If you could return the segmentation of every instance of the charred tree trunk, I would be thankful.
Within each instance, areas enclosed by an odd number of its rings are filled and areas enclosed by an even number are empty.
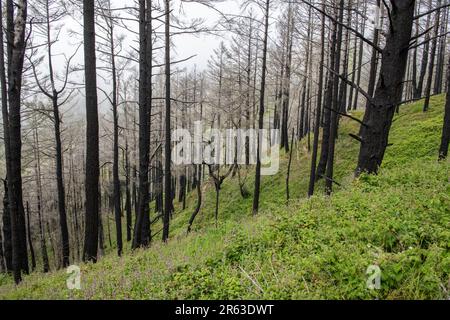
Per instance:
[[[42,197],[42,193],[40,157],[39,138],[37,128],[35,128],[34,133],[34,159],[36,163],[35,166],[36,186],[37,200],[38,222],[39,225],[41,252],[43,263],[43,272],[46,273],[50,270],[49,261],[47,250],[44,227],[43,228],[42,209],[41,201]]]
[[[389,133],[394,113],[397,106],[401,100],[403,88],[403,80],[405,72],[413,23],[415,0],[399,0],[394,3],[391,12],[392,25],[387,36],[385,48],[382,51],[381,71],[377,87],[375,94],[364,115],[364,125],[361,126],[361,144],[356,172],[357,175],[363,172],[372,173],[377,173],[383,159],[388,142]]]
[[[135,226],[134,228],[133,249],[144,246],[145,240],[143,237],[143,227],[145,218],[148,214],[149,190],[148,172],[149,164],[149,147],[150,143],[149,130],[149,115],[146,97],[146,91],[148,87],[147,78],[148,71],[146,63],[147,49],[147,37],[146,0],[139,0],[139,44],[140,42],[139,61],[139,174],[138,195]]]
[[[95,21],[94,0],[83,0],[84,30],[84,50],[85,72],[86,110],[86,165],[85,192],[86,196],[85,215],[85,236],[83,260],[88,261],[96,262],[97,258],[99,231],[99,206],[98,202],[99,192],[99,138],[98,115],[97,90],[96,70]]]
[[[447,92],[446,98],[445,111],[443,128],[441,142],[439,152],[439,159],[442,160],[446,159],[448,155],[448,151],[450,140],[450,92]],[[449,60],[447,68],[447,86],[449,86],[450,84],[450,57]]]
[[[319,69],[319,74],[318,93],[316,109],[315,113],[314,134],[313,146],[311,164],[310,176],[308,192],[308,196],[311,197],[314,193],[315,184],[316,178],[316,166],[318,150],[320,129],[321,117],[322,101],[323,79],[324,72],[325,54],[325,30],[326,26],[325,21],[325,15],[322,14],[321,42],[321,55]],[[325,10],[325,3],[323,0],[322,5],[322,10]]]
[[[423,109],[424,112],[428,111],[431,94],[431,88],[433,79],[434,71],[434,66],[436,54],[438,37],[439,36],[440,18],[440,10],[437,10],[436,13],[435,25],[434,30],[434,38],[432,42],[432,46],[430,59],[430,63],[428,69],[428,75],[426,87],[425,92],[425,101]],[[438,0],[437,6],[440,7],[441,5],[441,0]]]
[[[27,15],[27,0],[21,0],[16,3],[17,9],[16,18],[14,22],[13,29],[7,31],[13,33],[13,42],[9,58],[8,96],[9,100],[9,127],[10,149],[10,160],[8,178],[9,203],[11,222],[12,246],[12,264],[15,282],[18,283],[22,280],[21,271],[29,273],[26,238],[25,217],[22,194],[21,157],[22,144],[21,137],[21,100],[22,78],[25,48],[26,43],[25,34]],[[8,6],[8,11],[12,1]]]
[[[378,73],[378,63],[379,53],[376,49],[375,46],[372,50],[371,62],[370,67],[370,71],[368,89],[367,91],[368,95],[372,97],[374,93],[376,78],[376,77]],[[373,40],[372,42],[378,47],[380,30],[378,29],[376,25],[375,26]],[[377,0],[377,7],[381,9],[381,0]]]
[[[11,225],[8,194],[8,184],[7,180],[8,178],[10,159],[10,147],[9,126],[8,101],[8,94],[5,65],[5,61],[3,27],[3,15],[0,13],[0,77],[2,112],[4,143],[4,147],[6,171],[6,177],[3,181],[4,185],[3,208],[3,235],[5,266],[7,271],[12,271],[12,244]],[[1,0],[0,1],[0,8],[3,8]]]
[[[320,158],[316,173],[316,181],[324,176],[325,174],[328,158],[330,135],[331,113],[332,105],[333,87],[333,83],[334,77],[332,73],[328,71],[327,81],[327,85],[325,93],[324,106],[324,123]],[[329,60],[330,62],[330,68],[334,68],[335,62],[335,56],[337,37],[337,24],[333,23],[332,37],[331,42],[330,56]]]
[[[334,162],[335,146],[338,129],[338,123],[339,101],[339,86],[340,80],[338,75],[340,70],[341,53],[343,26],[342,26],[344,10],[344,0],[341,0],[339,7],[339,24],[337,38],[337,46],[335,55],[336,55],[334,68],[334,76],[330,76],[333,80],[332,110],[330,124],[330,129],[329,146],[327,163],[326,176],[326,185],[325,190],[327,195],[330,195],[332,191],[333,176],[334,170]]]
[[[11,237],[10,220],[8,200],[8,187],[6,179],[3,180],[4,188],[5,193],[3,199],[3,223],[4,247],[5,270],[8,271],[12,271],[12,248]]]
[[[171,171],[171,70],[170,66],[171,61],[170,50],[170,0],[165,0],[165,144],[164,148],[165,152],[164,181],[164,207],[162,242],[167,242],[169,237],[169,231],[170,219],[173,206],[173,202]]]
[[[60,125],[60,121],[58,101],[58,97],[55,90],[54,93],[53,106],[55,134],[56,148],[56,172],[58,195],[58,208],[60,224],[62,244],[62,251],[63,267],[69,266],[70,249],[69,238],[67,223],[66,211],[65,196],[65,191],[63,177],[63,159],[61,138]]]
[[[194,178],[196,179],[197,200],[197,204],[195,209],[190,218],[188,224],[187,233],[190,233],[193,223],[201,208],[202,202],[201,180],[201,166],[199,165],[196,167],[198,168],[197,173]]]
[[[260,95],[259,113],[258,126],[260,132],[263,128],[264,121],[265,99],[266,76],[267,66],[267,54],[268,36],[269,18],[269,14],[270,0],[266,0],[265,9],[264,39],[263,44],[262,74],[261,82]],[[253,204],[253,215],[257,215],[259,208],[260,187],[261,181],[261,142],[258,137],[257,150],[256,170],[255,175],[255,184]]]
[[[414,97],[415,99],[419,99],[422,97],[423,85],[427,69],[429,54],[429,45],[430,36],[428,31],[425,36],[425,38],[424,42],[425,42],[422,55],[421,67],[418,81],[417,86],[415,89],[415,93]],[[427,30],[430,28],[431,20],[431,15],[428,15],[425,30]],[[428,0],[428,9],[432,9],[432,0]]]
[[[30,251],[31,261],[31,269],[33,272],[36,268],[36,262],[35,255],[32,238],[31,232],[30,215],[30,210],[29,203],[27,200],[26,204],[26,208],[27,226],[27,238]]]

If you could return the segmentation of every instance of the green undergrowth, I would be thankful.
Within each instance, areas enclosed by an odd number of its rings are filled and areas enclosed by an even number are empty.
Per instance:
[[[210,181],[204,184],[204,202],[190,235],[186,234],[187,222],[196,204],[196,192],[189,193],[186,210],[181,210],[179,203],[171,225],[171,240],[166,246],[155,239],[150,249],[127,253],[119,259],[113,252],[106,255],[96,264],[81,264],[81,290],[68,290],[66,286],[67,275],[63,269],[49,274],[35,273],[25,277],[23,283],[18,286],[13,285],[10,277],[0,275],[0,299],[291,299],[450,299],[450,206],[449,161],[436,162],[443,117],[444,96],[435,96],[429,113],[421,112],[422,102],[402,106],[391,129],[390,144],[379,176],[363,175],[355,180],[353,176],[359,144],[347,134],[359,132],[357,123],[346,118],[341,120],[335,167],[335,178],[342,186],[336,186],[332,197],[323,196],[323,182],[317,183],[316,196],[306,199],[310,163],[306,140],[295,146],[290,182],[291,200],[287,202],[285,184],[288,156],[283,153],[279,175],[262,178],[261,211],[255,218],[251,214],[252,197],[241,198],[236,177],[226,180],[221,191],[218,227],[215,226],[214,213],[215,194]],[[366,283],[369,276],[366,272],[370,265],[380,266],[381,274],[381,289],[369,290]],[[248,191],[253,191],[253,172],[242,169]]]

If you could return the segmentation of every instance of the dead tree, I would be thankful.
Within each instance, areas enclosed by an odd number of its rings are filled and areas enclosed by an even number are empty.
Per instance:
[[[31,269],[33,272],[36,268],[36,264],[35,253],[33,245],[31,230],[30,217],[30,208],[28,200],[26,203],[26,209],[27,229],[27,238],[30,251],[31,263]]]
[[[428,111],[430,101],[431,89],[433,78],[435,65],[435,61],[437,46],[438,37],[439,37],[440,22],[441,10],[436,10],[436,16],[434,30],[434,34],[432,44],[431,54],[430,59],[430,63],[428,69],[428,76],[425,91],[425,100],[423,110],[424,112]],[[441,5],[441,0],[438,0],[437,6],[440,7]]]
[[[9,126],[10,152],[9,163],[7,167],[10,215],[11,221],[12,247],[12,264],[15,283],[19,283],[22,279],[21,272],[29,273],[26,237],[25,213],[24,212],[22,190],[22,179],[21,172],[22,168],[21,155],[22,151],[21,128],[21,102],[22,79],[25,47],[27,41],[25,32],[27,17],[27,0],[20,0],[16,2],[16,16],[13,25],[7,31],[13,34],[12,45],[9,50],[8,63],[9,70],[8,75]],[[14,13],[12,1],[7,3],[7,15],[11,18]],[[8,29],[11,24],[7,23]]]
[[[86,197],[85,216],[85,236],[83,256],[83,261],[91,261],[95,263],[97,260],[97,255],[99,232],[99,152],[99,136],[98,111],[96,65],[95,22],[94,0],[83,0],[84,32],[84,47],[86,106],[86,167],[85,190]]]
[[[61,136],[61,124],[60,107],[66,103],[73,92],[65,93],[67,87],[70,64],[77,51],[67,60],[66,64],[65,73],[61,87],[57,89],[53,58],[52,46],[58,38],[52,38],[52,28],[51,24],[60,21],[66,14],[65,10],[61,11],[59,7],[55,9],[54,5],[57,3],[52,0],[41,0],[35,4],[36,17],[42,14],[42,24],[39,24],[38,30],[44,39],[44,43],[47,49],[48,77],[50,81],[50,85],[47,89],[38,77],[36,70],[35,63],[30,60],[36,82],[40,90],[45,96],[49,98],[52,104],[52,110],[53,116],[50,117],[54,125],[54,132],[56,152],[55,158],[56,168],[55,168],[57,184],[58,208],[62,248],[62,261],[63,267],[69,266],[70,254],[70,243],[67,223],[65,187],[63,179],[64,175],[63,168],[63,156]]]
[[[260,89],[259,113],[258,116],[258,128],[260,132],[263,128],[264,124],[265,100],[266,79],[267,65],[267,56],[268,36],[269,20],[270,0],[266,0],[263,8],[264,14],[264,32],[262,66],[262,71]],[[261,142],[258,137],[257,150],[256,161],[255,184],[253,203],[253,215],[257,215],[259,208],[260,189],[261,179]]]
[[[4,38],[3,25],[3,13],[0,16],[0,76],[2,117],[3,123],[4,147],[6,170],[7,174],[9,173],[10,153],[10,147],[9,128],[8,95],[7,82],[5,66]],[[8,188],[7,177],[3,181],[4,185],[3,206],[3,231],[4,237],[3,241],[4,245],[4,250],[5,266],[7,271],[12,271],[12,240],[11,231],[10,212],[8,204],[9,203],[8,194]],[[0,8],[3,8],[1,0],[0,1]],[[10,42],[8,42],[8,50],[10,46]]]
[[[314,134],[313,149],[312,154],[311,165],[310,178],[308,192],[308,196],[310,197],[314,194],[314,190],[316,178],[316,166],[318,150],[319,141],[320,127],[322,104],[322,95],[323,83],[325,52],[325,31],[326,25],[325,21],[325,17],[322,13],[321,41],[321,55],[319,69],[319,74],[318,93],[316,109],[315,113]],[[325,10],[325,0],[322,3],[322,10]]]
[[[448,154],[448,150],[450,141],[450,92],[447,91],[446,98],[445,111],[443,128],[442,133],[441,142],[439,152],[439,159],[442,160],[446,159]],[[450,57],[449,59],[447,69],[447,87],[449,87],[450,85]]]
[[[164,149],[165,153],[164,178],[164,205],[163,228],[162,238],[163,242],[167,242],[169,237],[169,230],[170,218],[173,206],[171,172],[171,70],[170,39],[170,0],[165,0],[165,78],[165,138]]]
[[[231,165],[225,175],[220,175],[220,166],[218,166],[217,173],[218,174],[214,173],[214,169],[213,169],[212,165],[208,165],[209,174],[210,176],[213,180],[216,194],[215,211],[215,220],[216,226],[217,228],[218,221],[219,205],[220,195],[220,191],[223,183],[228,176],[232,173],[235,166],[236,165]]]
[[[390,16],[390,26],[386,40],[386,44],[382,52],[382,57],[380,75],[377,87],[373,98],[370,102],[366,110],[360,132],[361,144],[356,172],[358,174],[363,172],[372,173],[377,173],[383,159],[388,143],[389,132],[392,122],[393,116],[397,106],[401,101],[403,86],[403,80],[406,68],[409,46],[410,48],[411,35],[414,18],[414,12],[415,0],[400,0],[398,1],[391,1],[392,8],[388,8]]]

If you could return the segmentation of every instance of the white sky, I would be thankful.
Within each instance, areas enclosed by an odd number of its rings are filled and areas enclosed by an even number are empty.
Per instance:
[[[173,36],[172,61],[184,59],[191,56],[196,56],[187,61],[176,65],[179,68],[187,67],[190,69],[196,68],[199,70],[206,68],[208,60],[214,50],[223,39],[218,36],[203,33],[199,35],[190,34],[176,35]],[[54,64],[55,71],[61,79],[65,71],[66,59],[73,54],[82,41],[82,14],[79,9],[59,23],[63,26],[59,37],[59,41],[53,45]],[[180,5],[180,0],[172,0],[172,6],[173,14],[185,21],[197,18],[201,18],[205,20],[204,26],[213,26],[220,17],[218,13],[211,9],[199,3],[183,3],[182,8]],[[82,68],[77,72],[70,75],[70,80],[83,84],[84,73],[82,69],[84,57],[83,48],[81,45],[77,53],[72,61],[72,65],[77,65]],[[122,54],[124,55],[128,52],[132,52],[131,47],[137,48],[137,35],[122,28],[115,28],[116,34],[123,33],[126,37]],[[222,12],[237,14],[239,13],[239,0],[224,0],[214,6]],[[112,0],[113,8],[117,8],[130,6],[130,1],[122,0]],[[101,75],[105,73],[100,73],[97,78],[98,86],[108,91],[107,89],[108,85]],[[127,21],[126,26],[136,32],[138,31],[138,26],[137,22]],[[78,106],[77,111],[84,112],[84,99],[79,99],[75,102]],[[48,74],[46,60],[44,60],[39,67],[43,75]],[[159,64],[164,52],[161,49],[157,58]],[[42,43],[42,39],[35,38],[32,45]],[[103,93],[99,92],[99,102],[104,99]],[[39,54],[45,54],[45,48],[41,48]],[[102,64],[99,60],[96,65],[100,66]],[[52,36],[55,37],[56,33],[54,30]],[[74,30],[77,34],[69,33]],[[126,16],[125,12],[120,16]],[[97,54],[97,61],[100,55]],[[226,35],[230,33],[220,33]],[[77,98],[81,98],[79,93]],[[79,91],[83,94],[84,90]],[[137,52],[134,57],[137,58]]]

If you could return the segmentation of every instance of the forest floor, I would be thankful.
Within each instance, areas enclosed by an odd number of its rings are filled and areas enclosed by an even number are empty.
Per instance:
[[[255,218],[251,214],[252,196],[243,199],[239,191],[237,177],[227,179],[222,187],[218,226],[215,225],[214,212],[215,192],[210,182],[204,185],[204,203],[190,234],[186,234],[187,222],[196,204],[196,192],[189,193],[186,210],[177,209],[171,224],[171,240],[167,245],[160,243],[160,233],[149,248],[131,253],[128,247],[124,256],[119,259],[112,250],[95,264],[81,264],[81,290],[68,290],[66,284],[67,276],[65,269],[45,274],[37,272],[27,276],[19,286],[15,286],[9,276],[0,275],[0,299],[313,299],[450,299],[450,171],[449,161],[438,163],[437,158],[442,126],[445,96],[432,97],[431,110],[427,113],[422,113],[422,102],[402,106],[391,131],[389,147],[379,176],[364,175],[355,180],[353,176],[358,154],[358,142],[350,137],[348,133],[358,133],[357,122],[342,118],[341,123],[335,165],[335,180],[340,183],[332,197],[323,196],[323,181],[317,185],[317,195],[310,199],[306,198],[310,166],[310,156],[304,142],[295,147],[290,182],[291,199],[287,204],[285,184],[288,156],[283,153],[279,175],[262,178],[261,211]],[[381,289],[369,290],[366,284],[369,276],[366,272],[370,265],[377,265],[381,270]],[[253,172],[249,171],[246,185],[250,192],[253,188]],[[355,116],[362,117],[362,112],[355,112]]]

